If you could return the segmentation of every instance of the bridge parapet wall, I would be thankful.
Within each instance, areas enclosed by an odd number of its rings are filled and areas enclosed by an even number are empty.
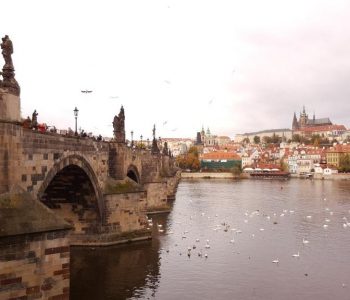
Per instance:
[[[0,177],[0,193],[11,191],[14,187],[20,187],[22,190],[30,192],[35,196],[48,173],[54,166],[65,158],[73,155],[83,157],[93,169],[98,181],[99,186],[102,187],[108,175],[108,143],[95,141],[87,138],[71,137],[47,133],[42,133],[23,128],[22,126],[11,123],[0,122],[0,166],[2,170]]]

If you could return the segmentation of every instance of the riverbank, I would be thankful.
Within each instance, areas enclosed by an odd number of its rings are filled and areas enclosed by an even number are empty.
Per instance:
[[[200,179],[252,179],[249,174],[245,173],[242,173],[242,174],[238,176],[233,174],[229,172],[216,172],[218,173],[212,172],[182,172],[181,174],[181,178]],[[350,174],[342,174],[338,173],[338,174],[325,175],[321,174],[314,174],[313,177],[307,178],[307,179],[328,180],[350,180]],[[301,177],[297,174],[292,174],[291,173],[290,178],[301,179],[305,179],[304,177]]]
[[[201,179],[199,178],[208,179],[244,179],[249,178],[249,175],[247,174],[235,175],[229,172],[182,172],[181,174],[181,178],[186,178]]]
[[[336,174],[325,175],[323,174],[314,174],[310,178],[306,178],[309,179],[326,180],[350,180],[350,174],[338,173]],[[291,178],[306,179],[302,177],[301,177],[297,174],[293,174],[292,173]]]

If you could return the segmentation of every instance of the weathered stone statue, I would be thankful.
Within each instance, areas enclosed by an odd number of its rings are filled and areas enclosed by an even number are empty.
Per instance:
[[[2,38],[1,49],[2,49],[2,53],[5,63],[2,70],[1,74],[3,78],[2,82],[0,79],[0,88],[4,88],[10,93],[19,96],[20,92],[20,88],[15,78],[14,68],[12,60],[13,48],[12,42],[8,36],[9,35],[4,35],[6,36]]]
[[[156,131],[155,124],[152,131],[153,133],[153,138],[151,152],[153,154],[159,154],[160,152],[160,150],[159,150],[157,141],[155,137],[156,133],[155,133]]]
[[[168,151],[168,146],[167,142],[164,142],[163,150],[162,151],[163,155],[168,155],[169,154]]]
[[[38,127],[38,123],[37,119],[38,113],[36,111],[35,109],[32,115],[32,119],[31,126],[33,129],[37,129]]]
[[[154,140],[155,138],[155,134],[156,130],[155,123],[154,126],[152,130],[153,138]]]
[[[8,35],[4,35],[6,36],[2,38],[1,48],[2,50],[2,54],[4,58],[5,62],[4,68],[14,68],[13,66],[12,59],[11,55],[13,54],[13,47],[12,42],[9,38]]]
[[[113,122],[114,134],[115,138],[118,143],[125,143],[125,118],[124,109],[122,105],[119,113],[118,116],[115,116]]]

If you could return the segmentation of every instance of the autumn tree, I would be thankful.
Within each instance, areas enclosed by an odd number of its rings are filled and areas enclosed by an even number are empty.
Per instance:
[[[198,149],[192,145],[186,154],[182,155],[177,157],[177,162],[179,167],[182,169],[198,170],[200,169],[200,165]]]

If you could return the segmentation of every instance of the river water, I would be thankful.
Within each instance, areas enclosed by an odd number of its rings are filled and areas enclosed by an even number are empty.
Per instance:
[[[155,236],[151,242],[143,242],[106,248],[73,248],[71,252],[71,299],[256,299],[330,299],[335,300],[350,299],[350,182],[342,181],[301,180],[294,179],[287,181],[247,180],[238,181],[226,180],[181,180],[171,214],[152,216],[153,224],[152,229]],[[303,239],[309,242],[304,244]]]

